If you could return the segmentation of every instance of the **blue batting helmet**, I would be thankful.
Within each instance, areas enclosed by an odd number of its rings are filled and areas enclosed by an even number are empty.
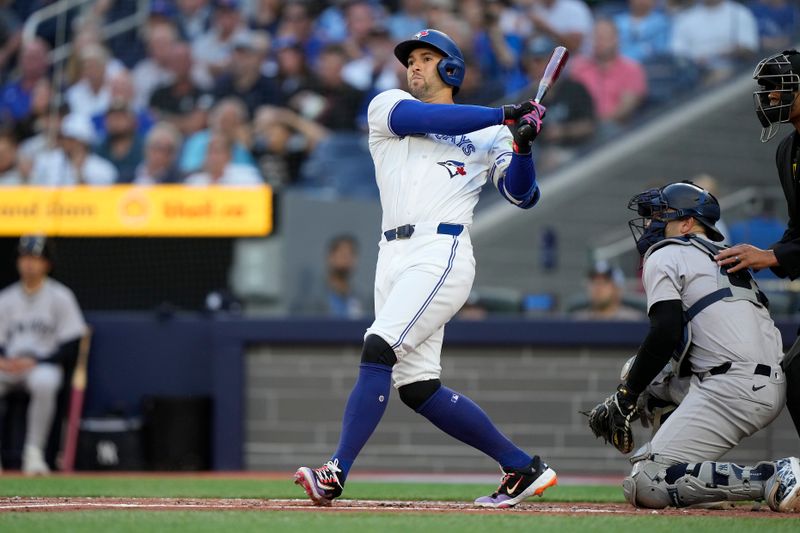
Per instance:
[[[465,73],[465,61],[462,53],[454,41],[446,34],[440,31],[432,29],[425,29],[415,34],[413,38],[399,43],[394,50],[395,55],[403,65],[408,66],[408,59],[412,51],[421,47],[430,48],[445,56],[437,66],[440,77],[445,83],[453,87],[453,95],[457,93],[463,81]]]

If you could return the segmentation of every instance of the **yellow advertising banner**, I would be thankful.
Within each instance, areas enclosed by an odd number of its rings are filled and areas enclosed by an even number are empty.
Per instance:
[[[127,237],[142,236],[179,237],[264,236],[272,232],[272,192],[270,186],[216,186],[200,187],[179,185],[136,186],[132,185],[118,185],[107,187],[80,186],[70,187],[0,187],[0,235],[9,236],[37,233],[53,236],[90,236]]]

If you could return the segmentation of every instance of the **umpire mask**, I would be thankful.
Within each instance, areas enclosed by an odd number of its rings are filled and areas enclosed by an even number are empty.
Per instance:
[[[761,88],[753,93],[756,114],[762,126],[761,141],[766,142],[776,135],[780,124],[789,122],[791,110],[800,88],[800,53],[794,50],[789,50],[768,57],[760,61],[756,67],[753,76]],[[769,94],[777,94],[779,100],[773,105],[770,101]]]

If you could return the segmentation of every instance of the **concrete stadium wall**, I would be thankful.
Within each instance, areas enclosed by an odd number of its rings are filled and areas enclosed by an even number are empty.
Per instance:
[[[212,397],[214,414],[212,436],[213,465],[216,470],[262,469],[291,471],[301,464],[317,465],[328,458],[336,446],[343,407],[356,376],[365,321],[303,320],[249,320],[238,317],[199,315],[162,316],[149,313],[91,313],[87,318],[94,329],[84,416],[140,416],[142,399],[147,395]],[[478,402],[513,440],[532,453],[538,453],[564,473],[618,474],[628,469],[624,457],[590,436],[579,410],[589,408],[612,392],[618,382],[619,368],[647,332],[647,323],[578,322],[566,320],[489,320],[476,322],[456,321],[449,324],[443,357],[443,382]],[[384,419],[359,460],[358,469],[453,472],[491,472],[496,468],[492,461],[441,433],[424,419],[407,409],[394,393]],[[797,453],[797,436],[785,413],[777,422],[733,451],[730,458],[747,462]],[[796,323],[779,323],[786,345],[794,340]],[[638,429],[638,443],[647,435]]]
[[[477,402],[513,441],[531,453],[539,454],[561,473],[617,475],[629,471],[629,462],[613,448],[592,437],[586,425],[586,417],[579,413],[606,397],[618,385],[620,367],[630,354],[631,349],[569,349],[526,347],[490,347],[478,348],[445,348],[443,355],[443,383]],[[317,466],[328,459],[338,443],[340,420],[348,394],[355,381],[360,352],[356,347],[291,347],[263,345],[249,349],[246,356],[245,465],[248,470],[292,470],[300,465]],[[489,458],[446,435],[404,405],[394,390],[384,418],[359,458],[356,468],[360,471],[495,472],[498,466]],[[797,434],[785,411],[778,421],[731,452],[730,460],[749,462],[796,454]],[[650,433],[636,424],[636,445],[645,442]]]

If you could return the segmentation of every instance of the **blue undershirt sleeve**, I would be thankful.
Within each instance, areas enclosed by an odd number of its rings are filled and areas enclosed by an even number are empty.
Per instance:
[[[514,153],[506,173],[504,180],[504,186],[507,193],[517,200],[524,201],[520,207],[529,208],[536,204],[539,199],[540,193],[536,179],[534,163],[531,154],[518,154]]]
[[[469,105],[447,104],[430,104],[414,100],[400,100],[391,112],[389,119],[389,125],[392,131],[398,136],[429,133],[452,135],[464,134],[502,123],[504,118],[502,108],[497,108]]]

